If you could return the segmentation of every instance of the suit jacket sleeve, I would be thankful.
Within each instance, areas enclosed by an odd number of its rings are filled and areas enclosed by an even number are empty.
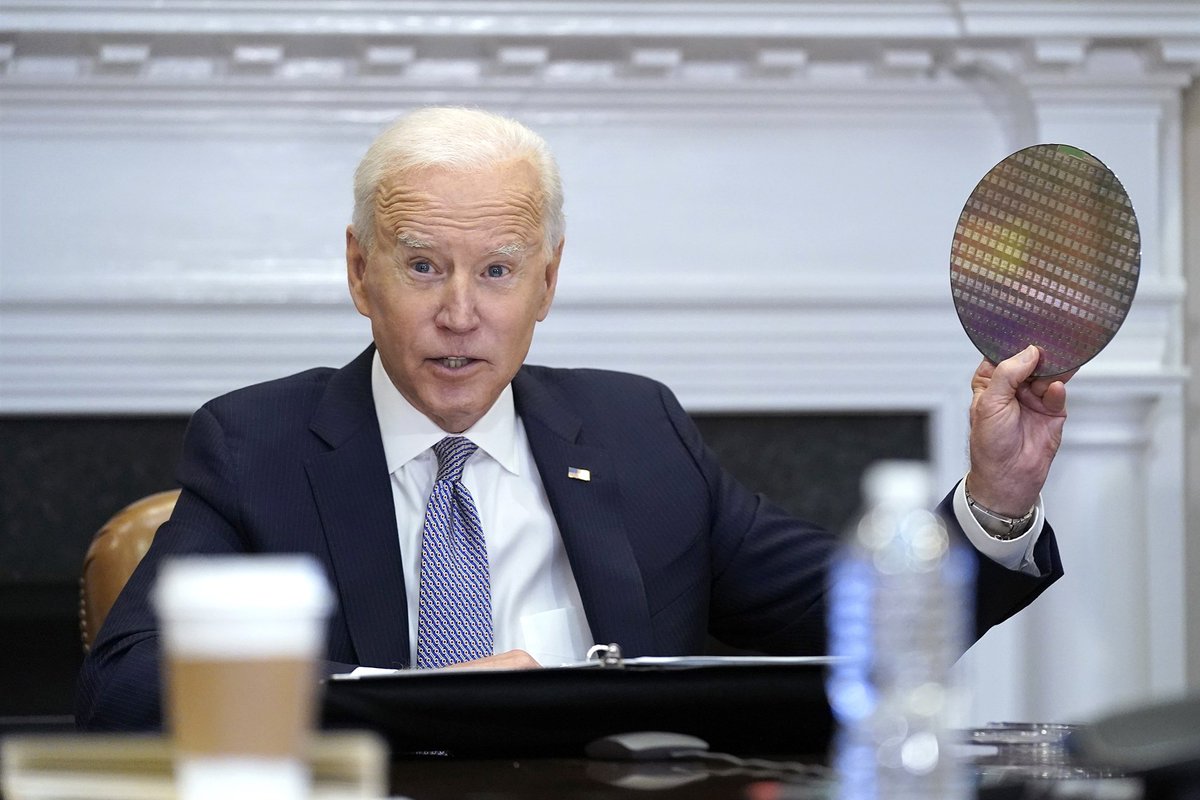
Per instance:
[[[151,602],[151,591],[162,560],[177,555],[226,555],[254,552],[255,547],[243,539],[238,497],[236,454],[219,419],[207,406],[197,411],[188,425],[178,475],[183,490],[170,520],[159,529],[150,548],[115,603],[83,665],[77,689],[76,718],[78,727],[95,730],[147,730],[161,727],[160,644],[157,621]],[[328,662],[326,672],[350,670],[353,666]]]
[[[708,485],[712,504],[712,585],[710,633],[729,644],[780,654],[822,654],[826,652],[826,585],[828,569],[837,549],[837,538],[819,527],[792,517],[760,495],[751,493],[724,470],[701,439],[701,434],[666,387],[661,390],[664,408]],[[1026,606],[1063,573],[1053,532],[1047,524],[1034,552],[1040,575],[1034,576],[1007,569],[978,553],[966,538],[956,520],[951,506],[952,492],[938,507],[953,537],[975,554],[978,565],[975,605],[975,638]]]
[[[150,595],[159,564],[165,558],[177,553],[222,554],[244,552],[235,529],[235,488],[230,484],[233,456],[228,447],[220,424],[206,407],[194,414],[185,436],[184,455],[177,473],[183,488],[172,517],[158,531],[149,550],[114,605],[85,661],[78,686],[76,717],[78,726],[89,729],[153,728],[160,725],[159,635]]]

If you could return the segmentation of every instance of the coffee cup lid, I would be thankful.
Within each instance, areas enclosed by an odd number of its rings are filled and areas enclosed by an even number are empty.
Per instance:
[[[256,614],[283,615],[291,614],[324,615],[330,610],[333,599],[324,570],[313,557],[301,554],[289,555],[187,556],[169,559],[161,566],[153,595],[155,607],[162,615],[231,615],[244,616]]]

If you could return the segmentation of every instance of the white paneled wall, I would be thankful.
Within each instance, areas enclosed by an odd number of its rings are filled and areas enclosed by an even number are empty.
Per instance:
[[[1181,172],[1180,125],[1180,95],[1200,71],[1200,1],[854,2],[445,2],[433,13],[427,3],[215,0],[0,3],[0,412],[187,412],[219,392],[316,364],[343,364],[365,344],[369,332],[346,298],[341,253],[353,165],[383,121],[427,102],[479,105],[517,116],[545,133],[560,157],[568,196],[568,241],[557,306],[537,336],[533,361],[627,369],[664,379],[691,410],[922,410],[931,413],[936,469],[947,486],[963,472],[968,378],[979,359],[958,327],[948,290],[948,247],[957,212],[974,183],[1007,152],[1038,141],[1066,141],[1092,151],[1121,175],[1139,213],[1145,251],[1138,300],[1117,340],[1071,384],[1072,420],[1045,497],[1064,552],[1068,575],[1034,607],[975,646],[965,665],[977,687],[975,719],[1081,719],[1111,706],[1181,692],[1186,659],[1184,546]]]

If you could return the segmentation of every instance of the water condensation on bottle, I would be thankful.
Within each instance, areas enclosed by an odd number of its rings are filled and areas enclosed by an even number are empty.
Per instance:
[[[838,800],[955,800],[971,796],[969,776],[952,751],[954,725],[963,719],[965,698],[951,668],[969,641],[968,630],[973,608],[974,559],[962,547],[952,546],[943,520],[928,509],[930,480],[927,466],[916,462],[883,462],[870,468],[864,480],[865,510],[852,526],[831,572],[829,626],[831,654],[838,657],[827,679],[828,697],[838,723],[833,750]]]

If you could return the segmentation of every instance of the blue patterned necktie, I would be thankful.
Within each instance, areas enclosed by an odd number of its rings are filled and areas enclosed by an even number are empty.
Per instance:
[[[490,596],[490,580],[486,543],[473,499],[461,480],[464,464],[478,446],[463,437],[446,437],[433,446],[438,459],[438,472],[425,514],[421,551],[417,660],[417,668],[435,668],[493,655],[493,636]]]

